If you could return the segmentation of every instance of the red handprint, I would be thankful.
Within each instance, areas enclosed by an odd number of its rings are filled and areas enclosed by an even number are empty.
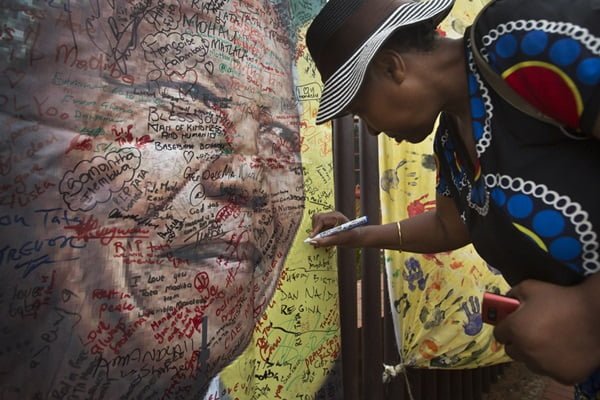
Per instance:
[[[409,217],[412,217],[430,210],[435,209],[435,200],[426,201],[425,203],[420,200],[426,199],[430,194],[425,194],[407,205],[407,210]]]

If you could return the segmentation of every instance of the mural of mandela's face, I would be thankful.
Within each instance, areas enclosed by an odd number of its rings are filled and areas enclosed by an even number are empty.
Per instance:
[[[249,341],[256,321],[268,307],[302,216],[304,198],[298,115],[293,90],[294,37],[288,25],[288,4],[262,0],[234,1],[113,1],[29,2],[13,0],[3,3],[0,38],[3,78],[0,83],[0,265],[3,277],[0,292],[0,385],[6,398],[112,399],[117,398],[198,398],[215,375],[241,353]]]

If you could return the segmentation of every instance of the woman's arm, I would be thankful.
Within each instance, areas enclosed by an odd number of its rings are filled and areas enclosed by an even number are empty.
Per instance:
[[[401,243],[397,223],[392,223],[381,225],[368,225],[327,237],[310,241],[316,247],[340,246],[351,247],[366,247],[407,251],[418,253],[434,253],[456,249],[470,243],[468,229],[460,218],[453,200],[444,196],[438,195],[436,199],[436,209],[401,221]],[[313,229],[311,237],[321,231],[347,221],[346,217],[337,212],[332,212],[313,215]]]

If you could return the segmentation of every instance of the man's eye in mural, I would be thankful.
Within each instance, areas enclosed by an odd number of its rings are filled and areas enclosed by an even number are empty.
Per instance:
[[[300,151],[300,142],[298,133],[293,131],[286,126],[278,122],[271,121],[269,124],[261,124],[259,128],[260,136],[261,140],[266,141],[270,141],[272,153],[280,156],[287,153],[296,153]]]
[[[229,203],[240,206],[251,206],[251,198],[250,193],[246,189],[238,187],[222,185],[220,189],[220,193]]]

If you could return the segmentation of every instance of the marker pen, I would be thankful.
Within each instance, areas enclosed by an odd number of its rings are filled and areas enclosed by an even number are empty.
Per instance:
[[[363,225],[367,224],[368,221],[367,216],[363,216],[356,219],[352,220],[340,225],[324,231],[319,233],[313,237],[310,237],[304,240],[305,243],[309,242],[312,240],[318,239],[326,237],[342,232],[350,230]]]

